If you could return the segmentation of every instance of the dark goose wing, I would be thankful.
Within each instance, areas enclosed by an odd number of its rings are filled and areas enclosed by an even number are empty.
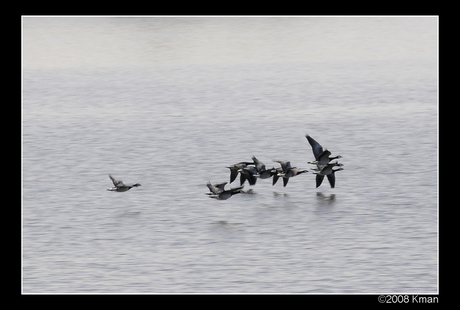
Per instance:
[[[272,186],[275,185],[279,178],[280,177],[276,174],[273,175]]]
[[[208,181],[207,186],[212,194],[217,195],[224,191],[224,188],[227,183],[227,182],[216,184],[214,185],[209,182]]]
[[[317,188],[322,184],[324,177],[323,175],[317,174],[316,177],[316,188]]]
[[[288,183],[289,179],[290,178],[283,178],[283,185],[285,188]]]
[[[280,160],[276,161],[274,161],[280,163],[281,166],[284,173],[288,172],[291,168],[292,170],[292,166],[290,165],[290,161]]]
[[[238,174],[238,168],[233,168],[235,167],[230,168],[229,166],[230,172],[230,183],[232,183],[236,178]]]
[[[327,175],[327,177],[331,186],[331,188],[334,188],[335,186],[335,175],[334,170],[333,172]]]
[[[323,154],[323,148],[317,141],[312,138],[307,134],[306,137],[312,148],[312,150],[316,160],[318,160],[322,152]]]
[[[110,175],[109,176],[113,183],[115,187],[125,186],[124,185],[122,181],[117,179]]]
[[[248,174],[247,178],[250,185],[255,185],[257,180],[257,178],[253,176],[255,175],[253,174],[257,174],[257,171],[255,167],[250,167],[252,168],[245,168],[245,169],[248,173]]]
[[[252,158],[254,163],[256,167],[257,172],[265,171],[266,169],[265,165],[259,160],[254,156]]]

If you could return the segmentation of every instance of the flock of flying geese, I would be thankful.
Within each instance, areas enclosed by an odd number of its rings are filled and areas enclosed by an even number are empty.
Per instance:
[[[244,184],[247,180],[250,185],[255,185],[258,178],[263,179],[267,179],[273,177],[271,185],[275,185],[281,176],[283,179],[283,186],[286,187],[290,178],[309,171],[305,169],[303,170],[296,167],[292,167],[289,161],[281,160],[273,161],[279,163],[281,167],[269,169],[259,160],[254,156],[252,158],[253,162],[240,162],[228,167],[230,170],[230,183],[232,183],[240,173],[240,186],[225,191],[226,182],[215,184],[207,183],[210,192],[206,194],[213,198],[221,200],[225,200],[238,193],[243,193]],[[315,140],[307,134],[306,137],[312,149],[316,161],[307,162],[317,166],[311,170],[316,174],[316,187],[318,188],[322,183],[325,175],[328,178],[331,188],[335,188],[335,172],[343,170],[341,163],[330,161],[343,157],[339,155],[330,157],[331,152],[323,147]],[[341,167],[337,169],[332,169],[335,167]]]
[[[255,185],[258,179],[268,179],[272,177],[272,185],[275,185],[281,176],[283,179],[283,186],[286,187],[291,178],[309,171],[305,169],[302,170],[296,167],[292,167],[289,161],[281,160],[273,161],[279,163],[282,167],[266,169],[265,165],[253,155],[252,162],[240,162],[228,167],[230,170],[230,183],[234,182],[240,173],[240,186],[225,191],[226,182],[215,184],[207,183],[210,192],[206,194],[213,198],[221,200],[225,200],[236,194],[243,192],[244,182],[248,181],[249,185]],[[324,148],[315,140],[307,134],[306,137],[312,148],[315,160],[307,163],[315,165],[317,167],[312,169],[314,174],[316,174],[316,187],[318,188],[322,183],[325,175],[328,178],[331,188],[335,188],[335,172],[343,170],[341,163],[330,161],[343,157],[339,155],[330,157],[331,152]],[[110,191],[125,192],[134,187],[142,186],[138,183],[132,184],[124,184],[121,180],[117,179],[111,175],[109,176],[115,186],[106,190]],[[337,169],[332,169],[335,167],[341,167]]]

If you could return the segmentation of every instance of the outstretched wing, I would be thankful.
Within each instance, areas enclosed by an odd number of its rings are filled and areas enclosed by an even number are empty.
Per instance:
[[[278,160],[280,161],[274,161],[280,163],[281,166],[284,173],[285,173],[291,169],[292,169],[291,164],[290,166],[290,161]]]
[[[247,172],[246,178],[248,181],[250,185],[255,185],[257,180],[257,178],[253,176],[255,175],[253,174],[257,174],[257,169],[254,167],[247,167],[243,169]],[[244,174],[246,174],[245,172]]]
[[[227,182],[216,184],[214,185],[209,182],[208,181],[207,186],[212,194],[217,195],[224,191],[224,187],[227,183]]]
[[[316,177],[316,188],[317,188],[322,184],[324,177],[324,175],[317,174]]]
[[[312,138],[307,134],[306,137],[312,148],[312,150],[316,160],[318,160],[322,152],[323,154],[323,148],[317,141]]]
[[[280,177],[276,174],[278,173],[276,173],[273,175],[272,186],[276,184],[279,178]]]
[[[334,170],[333,172],[327,175],[327,177],[331,186],[331,188],[334,188],[335,186],[335,175]]]
[[[124,185],[122,181],[117,179],[110,175],[109,176],[113,183],[115,187],[125,186]]]
[[[265,171],[266,169],[265,165],[259,160],[254,156],[252,158],[254,163],[256,167],[256,169],[258,172]]]
[[[247,175],[243,173],[240,173],[240,186],[242,186],[245,182],[247,179]]]
[[[288,183],[289,179],[290,178],[283,178],[283,187],[286,187]]]
[[[228,167],[230,170],[230,183],[232,183],[236,178],[238,174],[238,168],[232,167]]]

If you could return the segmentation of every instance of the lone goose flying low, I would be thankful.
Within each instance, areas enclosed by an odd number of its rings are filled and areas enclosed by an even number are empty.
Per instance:
[[[124,184],[122,181],[115,178],[111,175],[109,173],[109,176],[112,181],[114,185],[115,186],[106,190],[111,191],[123,192],[127,191],[133,187],[137,187],[142,185],[138,183],[134,184]]]
[[[209,198],[214,198],[220,200],[226,200],[235,194],[242,193],[242,188],[245,186],[235,187],[237,188],[232,188],[229,190],[225,190],[224,188],[227,183],[227,182],[216,184],[214,185],[209,182],[208,181],[207,185],[210,191],[210,193],[205,193],[211,197]]]
[[[208,181],[207,186],[211,192],[205,194],[210,195],[217,195],[225,190],[224,189],[224,188],[227,183],[228,182],[226,182],[215,184],[214,185],[209,182]]]

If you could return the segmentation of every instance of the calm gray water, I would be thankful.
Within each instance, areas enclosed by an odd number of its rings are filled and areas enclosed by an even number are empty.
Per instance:
[[[307,18],[23,18],[23,130],[22,281],[24,293],[438,293],[437,110],[437,18]],[[336,188],[331,189],[326,179],[320,188],[315,189],[315,175],[310,172],[291,179],[284,189],[281,180],[273,187],[270,180],[259,180],[250,194],[239,194],[223,202],[207,197],[206,183],[230,181],[227,165],[250,160],[254,154],[268,166],[279,166],[272,160],[289,159],[294,166],[311,169],[307,162],[314,158],[305,136],[306,132],[342,159],[345,170],[336,174]],[[105,191],[112,186],[109,173],[128,183],[141,182],[142,186],[123,193]]]

